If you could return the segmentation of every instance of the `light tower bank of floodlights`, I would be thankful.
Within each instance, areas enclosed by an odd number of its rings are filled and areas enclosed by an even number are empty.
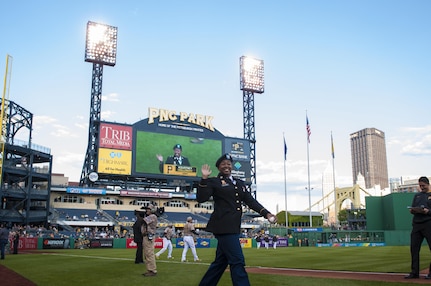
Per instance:
[[[117,27],[110,26],[89,21],[87,24],[86,39],[85,62],[93,62],[91,96],[88,145],[84,163],[80,179],[80,186],[90,186],[98,179],[97,170],[97,148],[99,136],[99,128],[101,117],[101,101],[102,89],[103,65],[115,66],[116,62],[117,42]]]
[[[244,56],[240,57],[240,88],[243,92],[243,112],[244,134],[244,138],[249,140],[250,144],[250,155],[251,177],[252,194],[256,199],[256,158],[255,145],[256,141],[255,136],[254,101],[254,93],[262,94],[264,91],[264,69],[263,60],[260,60]]]

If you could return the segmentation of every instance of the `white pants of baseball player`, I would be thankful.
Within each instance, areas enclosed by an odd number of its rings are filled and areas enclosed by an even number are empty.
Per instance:
[[[182,253],[182,257],[181,261],[186,261],[186,255],[189,248],[191,249],[194,259],[194,261],[198,261],[199,259],[197,255],[194,241],[193,236],[184,236],[183,240],[184,244],[184,248]]]
[[[167,258],[169,259],[172,258],[172,252],[173,248],[171,240],[170,240],[165,237],[163,237],[163,248],[159,251],[156,253],[156,257],[158,257],[167,250],[168,250],[168,254]]]

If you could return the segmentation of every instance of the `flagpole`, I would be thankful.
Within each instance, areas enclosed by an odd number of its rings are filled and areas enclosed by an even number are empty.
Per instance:
[[[286,236],[288,239],[288,229],[289,227],[287,209],[287,182],[286,167],[287,151],[287,147],[284,135],[284,133],[283,133],[284,151],[284,182],[285,200],[285,213],[286,231]]]
[[[332,130],[331,132],[331,142],[332,156],[332,160],[333,178],[334,196],[334,218],[335,226],[338,226],[337,209],[337,197],[336,192],[335,173],[335,157],[333,141]]]
[[[310,227],[312,227],[312,223],[311,206],[311,197],[310,178],[310,171],[309,156],[309,152],[310,134],[311,134],[310,129],[307,112],[306,110],[306,123],[307,141],[307,159],[308,177],[308,183],[309,201],[309,219]]]
[[[324,186],[324,174],[322,173],[321,183],[322,193],[322,204],[323,216],[324,221],[325,219],[325,203]],[[326,221],[328,221],[328,217],[326,217]]]

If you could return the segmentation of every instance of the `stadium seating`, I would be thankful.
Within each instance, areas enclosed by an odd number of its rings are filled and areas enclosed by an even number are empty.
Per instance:
[[[103,211],[109,214],[109,215],[120,222],[134,222],[135,220],[135,216],[134,211],[124,211],[126,210],[118,211],[119,212],[112,210],[105,210]]]
[[[104,216],[100,212],[96,210],[86,209],[75,209],[57,208],[56,210],[59,216],[59,219],[65,220],[82,221],[108,221],[109,219]]]
[[[207,223],[209,218],[205,217],[200,214],[187,213],[179,212],[165,212],[163,216],[164,219],[172,223],[182,223],[186,222],[187,218],[187,217],[191,216],[195,222],[203,223]]]

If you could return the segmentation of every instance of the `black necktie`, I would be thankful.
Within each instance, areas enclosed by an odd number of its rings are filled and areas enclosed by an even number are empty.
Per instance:
[[[234,179],[232,178],[234,177],[225,177],[225,180],[231,184],[236,185],[236,183]]]

